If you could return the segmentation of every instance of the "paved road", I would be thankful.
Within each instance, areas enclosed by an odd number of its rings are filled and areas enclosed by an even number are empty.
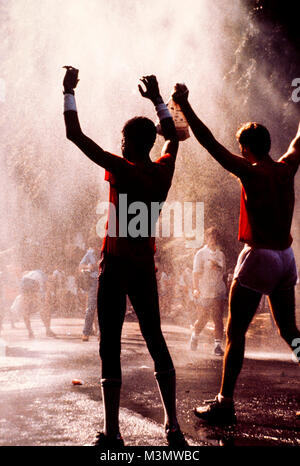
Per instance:
[[[57,318],[53,320],[53,328],[58,338],[54,339],[46,337],[40,321],[37,317],[32,323],[37,339],[28,341],[23,322],[18,322],[15,329],[11,329],[9,323],[5,323],[2,335],[6,345],[6,355],[0,358],[0,446],[78,446],[88,444],[93,440],[95,433],[102,426],[103,418],[99,380],[100,372],[97,337],[91,337],[89,342],[81,342],[82,319]],[[251,338],[247,350],[247,355],[236,391],[236,406],[239,423],[233,430],[208,427],[196,419],[192,413],[193,407],[203,400],[214,396],[219,385],[221,374],[222,360],[211,355],[211,330],[207,330],[199,351],[191,352],[188,347],[189,332],[187,328],[166,324],[163,328],[177,371],[178,414],[183,431],[188,435],[190,445],[203,446],[235,445],[254,446],[300,446],[300,422],[295,419],[295,410],[300,408],[299,386],[300,374],[298,366],[292,361],[289,353],[279,340],[274,340],[272,353],[254,351]],[[120,417],[122,434],[128,446],[152,445],[165,446],[162,424],[163,415],[152,367],[152,362],[147,352],[136,322],[126,322],[124,326],[122,355],[123,381]],[[84,384],[73,386],[72,379],[80,379]]]

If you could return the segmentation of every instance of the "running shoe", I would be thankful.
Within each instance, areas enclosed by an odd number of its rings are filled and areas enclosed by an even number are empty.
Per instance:
[[[224,356],[224,352],[219,344],[214,348],[214,355],[219,356]]]
[[[124,442],[120,434],[119,434],[115,437],[110,437],[106,436],[103,432],[99,432],[96,434],[96,438],[92,445],[93,446],[95,446],[103,448],[107,448],[120,449],[124,447]]]
[[[236,417],[235,410],[233,402],[229,403],[225,402],[219,402],[218,397],[213,400],[209,400],[205,401],[206,405],[197,407],[194,410],[194,414],[199,418],[213,424],[221,424],[228,425],[236,423]]]

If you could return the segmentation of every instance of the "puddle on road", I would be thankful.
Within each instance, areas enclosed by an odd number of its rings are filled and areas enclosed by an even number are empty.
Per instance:
[[[241,432],[240,427],[237,431],[235,428],[223,428],[203,425],[199,426],[195,429],[199,440],[209,445],[214,446],[236,447],[237,446],[275,446],[282,445],[285,443],[281,436],[281,432],[279,430],[275,436],[270,435]],[[300,441],[288,439],[286,441],[286,445],[300,445]]]

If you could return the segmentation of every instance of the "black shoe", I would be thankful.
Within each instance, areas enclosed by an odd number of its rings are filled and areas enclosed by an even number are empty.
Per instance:
[[[234,403],[224,403],[226,402],[219,403],[217,396],[214,400],[210,400],[206,401],[207,405],[203,406],[196,407],[194,410],[194,414],[199,418],[213,424],[219,424],[230,425],[236,423],[236,416],[235,412]]]
[[[166,436],[168,444],[169,447],[176,448],[180,448],[187,447],[188,445],[187,441],[185,440],[184,436],[179,427],[173,428],[169,428],[167,425],[166,430]]]
[[[219,344],[215,347],[214,351],[214,355],[219,356],[224,356],[224,352]]]
[[[120,449],[124,447],[124,442],[120,434],[119,434],[115,437],[110,437],[106,436],[103,432],[98,432],[96,436],[96,438],[92,445],[106,449],[107,448]]]

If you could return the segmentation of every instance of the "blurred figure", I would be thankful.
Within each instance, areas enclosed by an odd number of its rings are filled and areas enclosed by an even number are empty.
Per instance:
[[[95,445],[106,447],[120,447],[124,445],[119,430],[119,411],[121,380],[121,333],[126,311],[126,296],[128,295],[137,315],[142,333],[154,362],[156,377],[165,413],[165,426],[167,441],[170,446],[182,446],[186,444],[184,437],[179,427],[176,414],[176,385],[175,370],[161,328],[154,259],[155,247],[155,225],[161,209],[154,215],[150,215],[151,202],[156,201],[160,205],[166,199],[172,181],[178,147],[178,139],[172,118],[160,95],[156,76],[143,77],[141,81],[147,89],[138,86],[142,96],[151,100],[156,108],[163,134],[166,141],[161,156],[156,162],[152,162],[149,155],[156,138],[156,127],[152,121],[144,117],[134,117],[123,126],[122,158],[105,151],[83,133],[80,127],[74,93],[78,80],[78,70],[68,66],[64,80],[64,114],[67,137],[73,142],[94,162],[106,170],[106,179],[110,184],[110,202],[107,229],[102,249],[103,253],[100,266],[98,301],[98,314],[100,330],[100,355],[102,363],[102,396],[105,419],[104,432],[99,432]],[[141,222],[147,232],[132,232],[131,213],[125,221],[122,215],[124,211],[121,207],[125,195],[127,208],[141,202],[147,213]]]
[[[179,280],[180,294],[180,299],[183,304],[184,311],[188,316],[190,321],[189,323],[193,322],[194,315],[195,311],[195,299],[193,295],[193,278],[192,274],[193,274],[191,267],[186,267],[180,276]]]
[[[31,314],[39,311],[41,318],[46,330],[46,336],[52,337],[56,336],[50,327],[51,321],[51,317],[48,306],[46,304],[45,295],[46,297],[47,278],[46,274],[40,270],[34,270],[25,273],[22,278],[20,286],[21,292],[17,299],[19,300],[18,305],[21,308],[25,324],[28,331],[28,335],[30,339],[34,339],[34,334],[32,330],[30,318]]]
[[[7,261],[4,265],[2,270],[3,274],[2,280],[3,292],[3,306],[4,308],[3,313],[6,318],[10,321],[11,328],[15,328],[15,324],[18,319],[18,315],[12,311],[12,305],[15,299],[16,295],[19,291],[19,286],[22,275],[22,272],[20,267],[13,263],[11,263],[11,257],[7,257]]]
[[[79,310],[82,304],[80,301],[79,295],[80,291],[78,285],[78,264],[76,270],[71,270],[68,266],[64,283],[64,290],[63,294],[64,300],[64,314],[68,317],[73,317],[79,314]]]
[[[64,314],[69,317],[80,315],[82,311],[82,307],[85,307],[86,301],[85,299],[86,293],[83,294],[78,285],[78,275],[79,277],[78,265],[83,256],[84,250],[81,243],[81,235],[77,234],[73,237],[69,234],[64,250],[65,256],[65,265],[64,270],[65,274],[64,289]]]
[[[98,319],[96,318],[97,300],[98,278],[99,261],[95,247],[99,244],[99,237],[96,240],[89,240],[90,246],[86,253],[82,259],[79,266],[79,270],[81,278],[79,281],[84,281],[84,288],[88,294],[88,300],[83,331],[82,338],[84,342],[88,341],[90,335],[97,334],[98,326]],[[95,324],[95,331],[93,331],[93,324]]]
[[[170,310],[171,305],[170,296],[171,295],[170,290],[171,280],[170,273],[169,275],[163,270],[161,265],[159,265],[156,274],[158,290],[160,306],[161,314],[162,316],[167,315]]]
[[[226,286],[224,280],[226,271],[225,256],[219,247],[218,230],[212,227],[206,232],[207,244],[198,251],[194,257],[193,272],[193,277],[194,295],[197,300],[198,313],[198,317],[194,324],[190,345],[191,350],[196,350],[198,345],[199,335],[206,325],[209,319],[213,319],[215,336],[214,353],[217,357],[225,355],[221,347],[224,331],[223,320],[223,316],[226,297]]]
[[[216,140],[211,132],[197,116],[188,101],[188,90],[185,85],[176,84],[173,97],[180,106],[196,138],[221,165],[239,179],[242,187],[239,226],[239,240],[245,243],[245,247],[240,254],[236,266],[230,292],[227,337],[220,392],[209,405],[197,407],[194,412],[199,418],[214,422],[231,423],[236,421],[233,398],[236,382],[243,365],[246,332],[256,312],[263,294],[267,295],[275,322],[282,337],[294,353],[295,343],[300,336],[300,332],[296,325],[295,312],[295,286],[297,282],[297,270],[293,251],[291,247],[292,238],[290,233],[295,202],[294,179],[300,163],[300,126],[286,153],[275,162],[270,156],[271,140],[268,130],[262,125],[255,122],[248,122],[241,126],[236,135],[242,156],[238,156],[230,152]]]
[[[45,296],[46,305],[51,316],[55,314],[60,314],[64,303],[63,298],[64,300],[64,288],[65,278],[64,273],[58,270],[54,270],[53,273],[48,276],[46,287],[46,298]]]

